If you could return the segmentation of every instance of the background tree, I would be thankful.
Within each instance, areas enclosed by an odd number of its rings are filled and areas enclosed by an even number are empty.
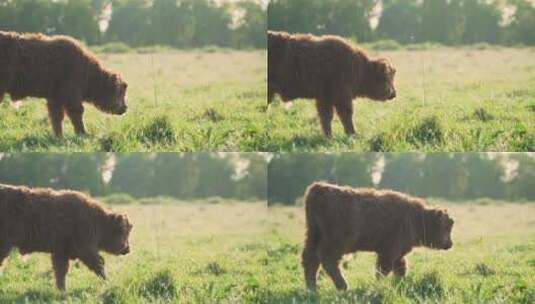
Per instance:
[[[498,43],[500,36],[500,24],[502,17],[502,10],[503,8],[498,1],[490,2],[482,0],[463,0],[464,10],[464,24],[463,43],[475,43],[479,42]]]
[[[267,44],[266,37],[266,19],[267,11],[258,3],[247,1],[240,1],[237,5],[237,9],[242,15],[238,25],[235,30],[235,41],[234,45],[241,48],[248,47],[265,48]]]
[[[527,45],[535,45],[535,31],[533,30],[535,27],[535,8],[533,3],[526,0],[510,0],[508,3],[514,12],[509,25],[506,29],[504,40],[509,43],[519,43]]]
[[[519,154],[512,154],[511,157],[513,160],[518,162],[518,168],[515,175],[510,184],[510,187],[508,187],[508,198],[511,200],[531,200],[535,198],[535,157],[532,153],[531,155],[518,153]]]
[[[436,154],[396,153],[379,156],[363,154],[330,154],[326,155],[306,154],[284,154],[275,156],[270,162],[268,172],[268,203],[295,204],[297,199],[302,197],[307,186],[313,181],[326,180],[342,185],[349,185],[357,187],[367,187],[372,186],[384,189],[391,189],[423,197],[439,198],[454,202],[486,198],[514,201],[524,200],[535,201],[535,157],[529,154],[495,155],[483,153],[440,153]],[[373,185],[371,175],[381,173],[381,180]],[[381,163],[385,164],[381,170]]]
[[[391,39],[396,40],[402,43],[412,43],[421,40],[422,24],[422,11],[418,0],[383,0],[383,9],[376,32],[379,39]]]
[[[132,46],[138,46],[145,45],[148,39],[145,31],[150,28],[150,18],[149,11],[145,0],[130,0],[130,1],[118,2],[114,6],[107,32],[106,33],[106,41],[116,42],[120,41]]]
[[[399,191],[408,193],[414,195],[418,195],[423,187],[423,168],[425,157],[423,154],[411,153],[405,153],[401,154],[385,154],[385,163],[379,185],[379,188],[393,189]]]
[[[237,181],[236,189],[237,197],[247,200],[253,197],[267,199],[267,165],[268,161],[265,155],[253,153],[248,153],[241,155],[241,161],[249,162],[247,168],[243,174]]]
[[[38,186],[58,188],[70,188],[92,193],[103,193],[105,185],[102,176],[102,167],[107,158],[105,154],[71,154],[67,155],[53,154],[19,154],[12,154],[4,155],[0,162],[0,181],[4,183],[20,185]]]

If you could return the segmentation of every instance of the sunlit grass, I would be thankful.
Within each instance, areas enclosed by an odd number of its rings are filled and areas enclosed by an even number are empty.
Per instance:
[[[105,256],[109,281],[101,281],[83,266],[74,264],[67,278],[67,293],[62,294],[55,290],[48,255],[34,253],[25,261],[14,252],[0,277],[0,303],[36,303],[62,301],[69,303],[285,303],[479,303],[499,302],[508,303],[533,303],[535,295],[535,206],[531,204],[446,204],[456,222],[453,231],[454,248],[449,251],[418,249],[408,257],[410,269],[407,278],[397,281],[392,277],[377,282],[374,275],[374,254],[358,253],[342,262],[343,273],[349,284],[348,292],[338,292],[324,272],[320,271],[318,293],[312,293],[305,290],[300,259],[304,234],[304,214],[301,207],[266,207],[264,203],[244,203],[219,200],[219,203],[205,203],[168,202],[162,205],[145,205],[140,201],[132,205],[121,205],[114,208],[128,213],[134,225],[131,240],[132,254],[123,257]]]
[[[408,258],[410,271],[406,278],[398,281],[391,277],[379,281],[374,278],[375,254],[360,252],[342,261],[342,271],[349,285],[349,290],[345,292],[337,292],[332,282],[321,269],[319,279],[319,291],[315,294],[304,289],[303,273],[299,261],[304,235],[304,213],[301,207],[274,207],[269,210],[269,220],[271,229],[269,233],[269,250],[275,253],[267,266],[270,284],[261,289],[261,302],[278,303],[469,303],[532,303],[535,297],[535,206],[528,204],[523,205],[507,204],[476,205],[462,204],[447,204],[455,222],[453,232],[454,248],[449,251],[436,251],[428,249],[416,249]]]
[[[200,202],[196,204],[175,201],[173,205],[145,205],[122,206],[115,209],[127,212],[134,225],[131,237],[131,254],[123,257],[105,255],[106,265],[109,281],[102,281],[81,264],[73,263],[67,278],[67,291],[64,295],[55,290],[49,255],[32,253],[25,261],[14,251],[0,276],[0,303],[27,302],[37,303],[59,301],[74,303],[129,303],[166,302],[195,303],[227,301],[246,301],[263,280],[260,260],[264,255],[263,246],[267,212],[263,203],[224,202],[220,204],[209,204]]]
[[[70,122],[65,121],[66,134],[64,139],[56,139],[51,134],[44,100],[27,99],[17,110],[7,99],[0,106],[0,151],[210,151],[255,151],[264,146],[267,135],[265,108],[266,102],[266,51],[237,51],[218,49],[213,51],[200,50],[188,51],[169,51],[158,53],[99,54],[98,56],[108,68],[120,72],[129,84],[128,98],[129,112],[123,117],[110,116],[99,112],[90,105],[86,106],[85,120],[89,135],[85,137],[75,137]]]
[[[518,49],[496,48],[485,50],[470,48],[441,48],[422,51],[393,51],[374,54],[390,57],[397,69],[398,98],[391,102],[383,103],[360,99],[355,100],[356,113],[353,118],[358,134],[351,138],[345,135],[338,119],[333,122],[334,139],[329,140],[322,137],[314,103],[307,100],[297,100],[290,109],[285,109],[280,103],[276,103],[268,110],[270,133],[269,151],[344,151],[349,150],[370,151],[535,151],[535,49]]]

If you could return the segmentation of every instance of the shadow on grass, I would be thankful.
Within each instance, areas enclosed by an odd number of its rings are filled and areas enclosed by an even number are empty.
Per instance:
[[[347,291],[336,291],[329,281],[328,288],[318,290],[318,292],[312,292],[305,289],[305,287],[281,291],[278,292],[266,289],[259,290],[253,297],[252,302],[259,303],[369,303],[390,303],[400,301],[400,302],[439,303],[443,300],[446,290],[438,272],[432,271],[416,276],[409,276],[403,279],[390,281],[383,283],[380,281],[358,282]]]
[[[417,149],[428,146],[437,148],[444,143],[444,129],[439,118],[435,116],[429,116],[407,128],[402,127],[395,127],[399,129],[393,129],[388,132],[384,132],[384,131],[372,136],[367,143],[369,150],[373,152],[390,152],[395,151],[404,146],[408,146],[410,150]]]
[[[439,273],[435,271],[431,271],[417,276],[409,276],[404,279],[400,280],[396,283],[396,287],[399,288],[401,293],[412,299],[416,301],[421,301],[425,302],[429,300],[437,300],[432,302],[440,302],[439,300],[442,299],[445,293],[445,290]]]
[[[4,139],[0,145],[0,150],[5,151],[28,151],[49,150],[54,147],[61,148],[74,145],[78,146],[83,144],[84,140],[89,137],[84,136],[80,136],[74,135],[70,136],[66,136],[63,138],[59,138],[49,133],[39,133],[35,134],[28,134],[19,139],[18,138]]]
[[[177,134],[169,118],[165,115],[155,117],[144,123],[129,130],[124,130],[123,132],[113,131],[98,138],[98,145],[101,151],[108,152],[125,152],[132,143],[140,143],[147,149],[158,150],[154,147],[161,146],[169,146],[174,145],[177,141]]]
[[[255,303],[286,303],[290,304],[301,303],[362,303],[380,304],[385,303],[386,297],[385,290],[380,289],[369,286],[360,286],[344,292],[336,291],[334,288],[324,292],[319,291],[315,292],[309,291],[304,288],[295,289],[281,292],[275,292],[267,290],[259,290],[251,301]]]
[[[177,296],[177,290],[176,283],[173,276],[170,271],[165,270],[157,273],[144,282],[140,287],[139,292],[144,298],[154,300],[160,299],[164,299],[168,300],[173,299]]]
[[[268,151],[272,152],[285,151],[289,152],[294,151],[309,151],[314,150],[318,148],[325,147],[331,147],[339,139],[330,139],[320,134],[319,134],[308,137],[302,136],[295,136],[292,138],[284,139],[280,141],[274,142],[266,142],[266,146],[260,151]]]
[[[140,297],[144,299],[143,303],[168,303],[173,301],[178,295],[178,291],[176,282],[171,272],[166,270],[155,273],[142,281],[129,285],[129,287],[121,286],[114,286],[107,289],[101,296],[102,303],[106,304],[131,303],[132,300]]]
[[[67,290],[67,292],[63,293],[52,288],[42,289],[30,289],[21,294],[14,295],[7,294],[2,295],[2,300],[1,298],[0,303],[52,303],[63,302],[69,299],[72,301],[78,299],[83,302],[85,295],[94,292],[94,289],[90,287],[86,288],[76,289],[72,291]]]

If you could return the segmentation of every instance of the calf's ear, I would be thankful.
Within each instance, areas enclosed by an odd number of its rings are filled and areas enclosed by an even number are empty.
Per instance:
[[[439,209],[437,212],[438,217],[441,223],[441,224],[448,225],[453,225],[454,222],[450,217],[445,209]]]
[[[374,72],[378,73],[379,74],[386,74],[387,68],[387,64],[385,60],[381,59],[376,59],[374,60],[373,60],[372,64]]]

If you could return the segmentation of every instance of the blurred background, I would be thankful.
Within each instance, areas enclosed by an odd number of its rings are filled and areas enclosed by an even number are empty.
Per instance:
[[[131,47],[160,45],[181,48],[197,48],[207,46],[214,46],[238,48],[265,48],[266,14],[266,3],[262,0],[0,0],[0,30],[24,32],[41,32],[47,34],[63,34],[75,37],[90,45],[98,45],[108,43],[123,43]]]
[[[38,187],[50,187],[56,189],[72,189],[86,192],[94,196],[109,196],[108,203],[129,203],[131,198],[166,197],[182,200],[200,200],[208,198],[218,198],[253,201],[266,201],[267,156],[259,153],[134,153],[127,154],[95,153],[56,154],[52,153],[32,153],[0,154],[0,183]]]
[[[293,153],[275,155],[270,161],[268,169],[268,204],[279,204],[292,205],[298,203],[305,191],[306,187],[314,181],[321,180],[357,187],[371,187],[392,189],[418,196],[443,199],[450,201],[461,201],[486,199],[516,202],[535,201],[535,153],[433,153],[429,154],[413,153],[372,153],[322,154]]]
[[[533,0],[270,0],[268,7],[268,29],[295,32],[321,34],[335,34],[351,38],[359,42],[368,42],[380,40],[393,40],[403,44],[412,43],[432,42],[451,45],[482,43],[516,45],[535,45],[535,6]]]

